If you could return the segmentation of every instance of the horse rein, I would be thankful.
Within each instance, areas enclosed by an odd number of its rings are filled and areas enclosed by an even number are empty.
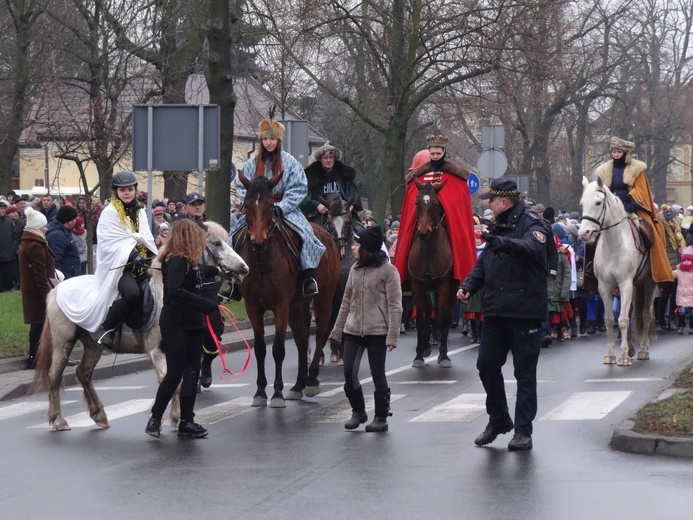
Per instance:
[[[417,230],[414,235],[413,239],[420,239],[422,242],[426,251],[426,262],[427,270],[425,278],[420,278],[413,274],[408,264],[408,271],[410,276],[419,281],[428,282],[447,276],[451,270],[453,265],[452,262],[446,271],[438,276],[432,277],[430,274],[429,269],[431,254],[429,250],[431,237],[437,232],[443,222],[444,222],[445,216],[444,213],[440,221],[428,231],[425,233],[421,233]]]
[[[627,211],[625,216],[622,219],[615,223],[605,227],[604,222],[609,201],[605,190],[601,189],[596,190],[604,195],[604,203],[602,206],[602,210],[598,218],[595,218],[588,215],[584,215],[580,218],[594,223],[599,226],[599,232],[610,229],[619,225],[628,218]]]

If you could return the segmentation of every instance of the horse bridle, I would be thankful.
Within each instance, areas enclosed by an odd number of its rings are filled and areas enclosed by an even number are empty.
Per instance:
[[[350,222],[351,236],[341,237],[336,236],[336,233],[329,233],[331,234],[339,249],[341,258],[345,257],[345,249],[347,244],[352,240],[353,236],[353,227]],[[347,211],[334,215],[328,215],[328,222],[332,229],[334,229],[334,226],[332,222],[332,217],[343,217],[346,221],[346,217],[352,215]]]
[[[606,215],[607,207],[609,203],[609,199],[605,190],[599,188],[596,190],[604,195],[604,204],[602,205],[602,209],[598,218],[595,218],[588,215],[583,215],[581,220],[586,220],[597,224],[599,227],[598,233],[599,232],[618,226],[622,222],[628,217],[627,213],[624,217],[617,222],[608,226],[604,227],[604,220]]]

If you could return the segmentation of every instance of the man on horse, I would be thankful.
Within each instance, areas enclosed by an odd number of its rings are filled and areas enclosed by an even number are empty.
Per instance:
[[[639,226],[642,221],[653,231],[652,242],[650,249],[650,257],[653,281],[659,284],[667,284],[673,282],[673,274],[667,258],[664,226],[657,218],[657,212],[647,177],[645,173],[646,163],[632,158],[635,143],[613,136],[610,143],[610,151],[612,159],[601,164],[596,168],[595,173],[611,191],[615,195],[621,200],[630,217]],[[585,250],[585,269],[583,281],[583,286],[589,290],[596,289],[597,285],[592,264],[594,256],[594,246],[588,246]]]
[[[453,258],[453,271],[455,280],[462,281],[473,267],[476,257],[476,249],[472,216],[473,212],[467,181],[469,173],[466,169],[451,162],[446,159],[447,138],[439,135],[431,135],[426,138],[428,148],[417,153],[412,162],[410,170],[405,179],[407,186],[403,203],[395,256],[393,262],[399,273],[401,281],[405,283],[407,279],[407,260],[416,225],[416,201],[418,190],[412,181],[417,178],[424,183],[445,183],[445,188],[440,190],[438,196],[445,212],[444,223],[450,236]]]
[[[355,183],[356,170],[341,161],[341,151],[332,145],[324,145],[314,152],[315,161],[305,168],[305,172],[308,184],[308,194],[301,204],[300,209],[310,222],[323,226],[326,221],[329,209],[321,202],[320,198],[330,201],[336,197],[347,200],[354,194],[354,198],[351,209],[353,222],[359,222],[358,211],[363,210],[360,192]]]
[[[264,177],[270,179],[283,173],[283,177],[276,185],[273,190],[278,217],[286,220],[295,226],[301,236],[303,242],[300,257],[303,280],[302,288],[304,297],[313,297],[319,293],[316,278],[316,269],[325,250],[325,246],[315,236],[310,224],[299,208],[308,193],[306,175],[301,165],[292,155],[282,150],[281,142],[286,128],[274,118],[274,106],[270,111],[269,116],[259,123],[260,150],[243,165],[242,172],[250,181],[255,177]],[[236,185],[236,192],[242,202],[245,198],[246,190],[242,185]],[[247,222],[244,215],[238,221],[232,230],[232,234]],[[229,245],[233,238],[229,237]]]

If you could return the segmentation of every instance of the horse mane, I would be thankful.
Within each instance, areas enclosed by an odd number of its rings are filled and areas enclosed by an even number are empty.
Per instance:
[[[204,224],[207,229],[208,233],[214,237],[224,241],[228,240],[228,232],[219,224],[213,221],[205,221]]]

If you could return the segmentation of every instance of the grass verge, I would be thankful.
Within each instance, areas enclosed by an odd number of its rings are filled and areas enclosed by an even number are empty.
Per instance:
[[[665,399],[647,405],[638,412],[635,419],[634,431],[647,434],[658,434],[666,436],[693,437],[693,363],[686,366],[674,382],[673,387],[681,390],[681,391]]]
[[[28,347],[29,325],[24,324],[22,306],[21,293],[18,291],[0,293],[0,359],[24,356],[28,355]],[[244,303],[242,302],[233,302],[225,304],[233,313],[238,323],[247,320],[247,316]]]

